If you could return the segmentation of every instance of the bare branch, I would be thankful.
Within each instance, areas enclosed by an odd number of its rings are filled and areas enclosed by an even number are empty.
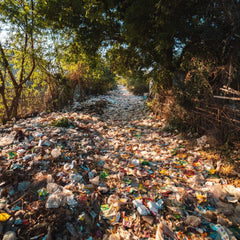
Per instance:
[[[27,49],[28,35],[26,31],[25,36],[25,40],[24,49],[23,53],[21,66],[20,79],[20,83],[23,81],[24,67],[26,52]]]

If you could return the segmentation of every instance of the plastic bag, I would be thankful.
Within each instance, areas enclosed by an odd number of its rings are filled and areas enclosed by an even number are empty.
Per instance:
[[[55,158],[59,158],[57,157],[61,156],[61,151],[57,148],[56,148],[52,150],[51,153],[52,157]]]
[[[199,217],[192,215],[190,216],[188,216],[186,220],[186,223],[189,225],[193,227],[196,227],[201,224],[201,219]]]
[[[46,208],[59,208],[61,206],[63,199],[61,194],[55,193],[53,194],[51,194],[48,198],[45,205]]]
[[[154,240],[163,240],[165,239],[164,236],[165,235],[169,237],[174,240],[177,240],[177,238],[173,232],[174,231],[170,230],[170,229],[163,221],[159,223],[157,229],[156,235],[156,239]]]
[[[5,233],[2,240],[17,240],[16,233],[12,231],[9,231]]]

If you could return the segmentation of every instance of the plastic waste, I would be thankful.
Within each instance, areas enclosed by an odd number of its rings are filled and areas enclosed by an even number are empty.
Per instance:
[[[74,195],[69,195],[71,196],[67,196],[67,203],[71,208],[72,206],[72,208],[77,206],[78,204],[79,203],[75,200]]]
[[[102,215],[103,216],[108,219],[114,221],[115,221],[115,219],[118,213],[118,208],[112,205],[109,206],[108,204],[103,204],[105,205],[101,205],[101,209]]]
[[[114,194],[113,194],[109,196],[107,202],[110,206],[111,204],[114,205],[114,204],[119,202],[119,198],[118,195]]]
[[[47,208],[59,208],[61,206],[63,199],[61,194],[59,193],[54,193],[50,195],[47,200],[45,206]]]
[[[2,239],[3,240],[17,240],[16,233],[12,231],[9,231],[5,233]]]
[[[229,194],[233,196],[239,200],[240,198],[240,187],[237,188],[232,185],[228,184],[229,185],[223,185],[224,190],[228,192]]]
[[[51,153],[52,157],[55,158],[59,158],[57,157],[61,156],[61,152],[60,149],[56,148],[52,150]]]
[[[47,184],[47,190],[49,193],[53,193],[61,189],[61,188],[58,184],[51,182]]]
[[[5,198],[1,198],[0,201],[0,210],[4,209],[6,207],[7,203],[7,199]]]
[[[80,174],[76,173],[73,173],[69,175],[69,179],[72,181],[77,182],[81,182],[82,180],[82,176]]]
[[[18,188],[17,186],[18,191],[23,191],[27,190],[30,185],[30,182],[28,181],[25,181],[18,183]]]
[[[47,177],[47,183],[53,183],[54,181],[54,179],[52,175],[50,174],[48,174]]]
[[[211,229],[210,224],[219,225],[224,228],[230,239],[239,238],[240,234],[238,227],[240,211],[239,202],[240,190],[234,185],[228,183],[226,176],[219,177],[219,173],[223,170],[223,165],[211,155],[199,150],[201,146],[206,147],[207,142],[202,137],[197,148],[191,150],[186,146],[182,136],[176,132],[166,132],[162,130],[165,126],[165,120],[146,111],[142,97],[131,95],[123,86],[118,90],[114,90],[106,96],[98,96],[77,104],[76,111],[67,108],[60,112],[48,113],[33,118],[18,120],[14,127],[7,125],[0,128],[0,210],[6,220],[11,215],[7,221],[0,222],[0,232],[2,238],[6,230],[12,229],[21,235],[21,239],[43,239],[47,240],[58,239],[110,239],[114,240],[127,239],[176,239],[176,234],[179,240],[194,239],[221,239],[217,229]],[[65,119],[68,124],[67,128],[53,126],[53,122],[61,119]],[[23,129],[24,141],[20,141],[21,135],[14,140],[14,128]],[[11,140],[5,145],[1,147],[1,142],[7,138]],[[50,232],[46,224],[54,227]],[[25,186],[25,182],[29,182],[30,186]]]
[[[147,204],[148,207],[151,212],[155,215],[159,214],[158,213],[158,210],[161,209],[162,209],[162,203],[163,205],[162,201],[159,200],[157,203],[152,201],[149,201]]]
[[[102,186],[104,187],[100,186],[98,186],[98,190],[102,193],[107,193],[109,190],[109,188],[107,187]]]
[[[157,227],[156,237],[155,240],[162,240],[166,239],[164,237],[165,234],[168,238],[169,237],[174,240],[177,240],[177,237],[176,236],[170,228],[163,222],[163,221],[159,223]]]
[[[79,234],[78,234],[76,229],[75,228],[72,223],[68,222],[66,223],[66,227],[70,234],[74,237],[79,237]]]
[[[135,166],[139,166],[140,165],[140,161],[137,159],[133,159],[131,162],[131,164]]]
[[[136,200],[136,198],[133,202],[133,203],[137,209],[137,211],[138,211],[140,215],[146,215],[150,214],[150,211],[143,205],[141,200],[139,199]]]
[[[108,240],[120,240],[120,238],[114,234],[111,234],[108,238]]]
[[[40,199],[43,200],[45,199],[48,193],[47,189],[43,188],[41,190],[40,188],[37,192],[38,194]]]
[[[204,145],[207,143],[207,137],[208,136],[204,135],[203,136],[197,139],[197,143],[199,146],[203,146]]]
[[[230,239],[226,231],[223,226],[222,226],[219,224],[213,225],[215,224],[210,224],[211,228],[215,231],[217,231],[221,238],[221,240],[228,240]]]
[[[14,139],[14,136],[12,135],[8,136],[7,136],[0,139],[0,147],[4,147],[9,145],[13,143]]]
[[[152,225],[154,222],[154,217],[152,216],[147,215],[143,215],[142,218],[142,219],[150,225]]]
[[[100,180],[99,176],[97,176],[91,179],[90,180],[91,183],[97,186],[99,185],[99,180]]]
[[[193,227],[196,227],[200,225],[201,223],[201,218],[198,217],[193,215],[191,215],[187,217],[185,221],[187,224]]]

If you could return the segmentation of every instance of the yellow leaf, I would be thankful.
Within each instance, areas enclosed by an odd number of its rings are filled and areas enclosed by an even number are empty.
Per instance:
[[[7,213],[0,213],[0,222],[5,222],[12,216]]]
[[[163,169],[163,171],[162,169],[159,173],[163,175],[168,175],[168,171]]]
[[[187,157],[188,156],[184,153],[180,153],[176,155],[178,156],[176,157],[183,159]]]
[[[209,172],[209,174],[215,174],[216,173],[216,169],[210,169]]]

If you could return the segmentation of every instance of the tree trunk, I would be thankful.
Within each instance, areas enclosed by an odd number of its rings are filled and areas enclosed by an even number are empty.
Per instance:
[[[168,47],[170,48],[165,49],[163,53],[164,64],[163,62],[162,67],[164,74],[164,84],[167,89],[171,89],[173,85],[173,75],[172,75],[174,71],[173,58],[173,51],[172,47]]]
[[[17,118],[17,117],[19,102],[21,96],[22,90],[22,86],[18,86],[15,90],[15,96],[12,102],[11,107],[11,118]]]

